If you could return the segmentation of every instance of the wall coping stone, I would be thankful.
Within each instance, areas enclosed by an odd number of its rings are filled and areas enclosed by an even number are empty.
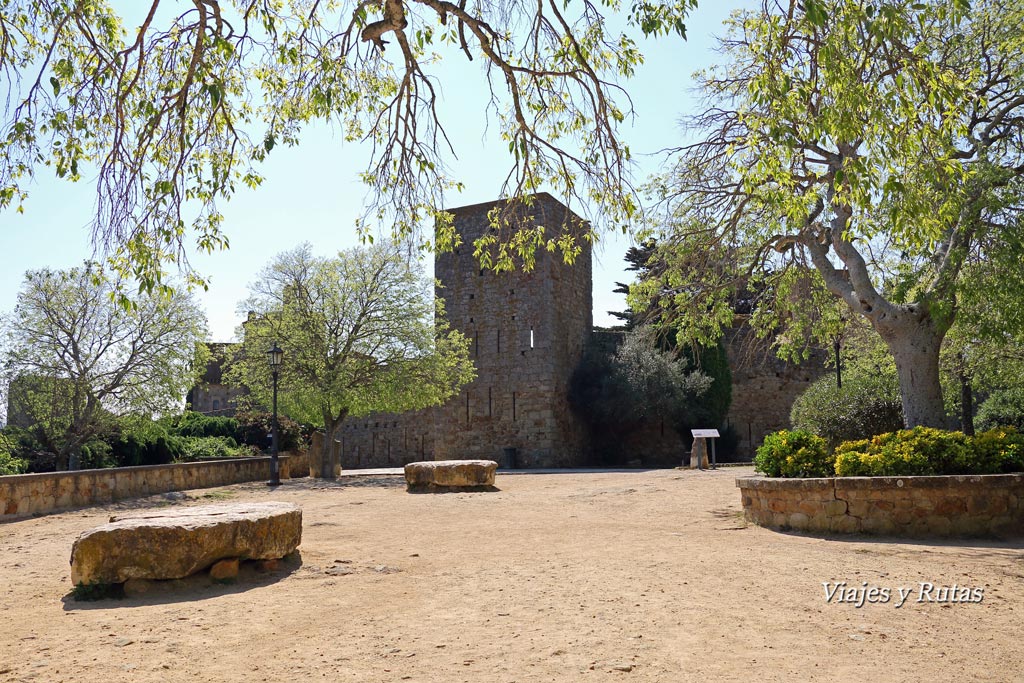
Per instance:
[[[260,480],[269,477],[271,456],[236,457],[181,463],[64,471],[0,476],[0,521],[97,505],[186,489],[199,489]],[[289,478],[288,455],[279,453],[281,477]]]
[[[269,461],[271,456],[247,456],[234,458],[219,458],[178,463],[89,469],[69,470],[50,472],[9,475],[0,476],[0,484],[9,482],[14,483],[19,483],[35,481],[50,481],[70,476],[85,475],[110,474],[118,472],[124,473],[181,469],[191,469],[198,465],[217,463],[255,461],[262,459]],[[278,459],[284,462],[291,456],[279,454]]]
[[[1024,483],[1024,472],[1010,474],[903,476],[804,478],[790,478],[757,476],[736,478],[736,486],[740,488],[749,488],[759,490],[817,490],[830,487],[845,489],[862,489],[873,490],[898,488],[915,489],[955,488],[965,485],[1007,485]]]

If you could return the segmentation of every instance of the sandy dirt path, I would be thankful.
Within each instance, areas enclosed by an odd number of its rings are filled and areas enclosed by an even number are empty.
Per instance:
[[[492,682],[573,681],[668,682],[691,681],[1024,681],[1024,542],[909,543],[863,539],[826,539],[771,531],[744,524],[734,479],[750,470],[726,469],[713,472],[666,471],[498,476],[496,493],[407,494],[400,479],[381,477],[325,483],[297,479],[272,492],[260,484],[205,490],[0,524],[0,681],[132,681],[482,681]],[[274,574],[245,573],[231,586],[196,580],[132,599],[72,602],[68,563],[72,541],[82,531],[105,522],[113,511],[136,507],[269,499],[296,502],[305,510],[301,556]],[[890,602],[861,606],[826,601],[823,581],[890,589]],[[921,582],[984,589],[982,603],[917,602]],[[900,587],[915,590],[903,606],[896,607]]]

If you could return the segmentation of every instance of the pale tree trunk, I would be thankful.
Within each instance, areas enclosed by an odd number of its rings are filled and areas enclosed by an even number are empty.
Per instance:
[[[897,307],[898,315],[872,321],[876,329],[885,341],[895,361],[900,386],[904,423],[907,428],[918,426],[946,428],[946,418],[939,372],[939,352],[947,327],[936,325],[924,306],[915,304]]]
[[[321,464],[320,471],[321,478],[330,479],[335,479],[335,470],[334,447],[335,435],[349,412],[346,408],[336,416],[324,411],[322,413],[325,426],[325,433],[321,450],[319,455]]]

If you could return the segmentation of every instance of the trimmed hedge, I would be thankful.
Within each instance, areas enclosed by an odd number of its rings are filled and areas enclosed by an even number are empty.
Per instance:
[[[962,433],[923,427],[877,435],[870,439],[845,442],[830,451],[822,438],[805,431],[783,431],[768,435],[756,454],[755,465],[757,470],[771,477],[884,476],[909,476],[998,474],[1024,471],[1024,436],[1011,427],[997,428],[969,437]]]

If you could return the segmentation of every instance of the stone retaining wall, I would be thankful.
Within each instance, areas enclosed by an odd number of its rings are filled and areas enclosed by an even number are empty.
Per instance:
[[[174,491],[212,487],[270,479],[270,456],[263,457],[224,459],[215,461],[16,475],[0,476],[0,521],[39,514]],[[289,478],[289,456],[281,455],[280,460],[280,474],[282,478]]]
[[[863,533],[915,537],[936,536],[1024,536],[1024,474],[998,475],[894,477],[864,477],[789,479],[754,477],[737,479],[746,519],[763,526],[783,530],[844,533]]]

